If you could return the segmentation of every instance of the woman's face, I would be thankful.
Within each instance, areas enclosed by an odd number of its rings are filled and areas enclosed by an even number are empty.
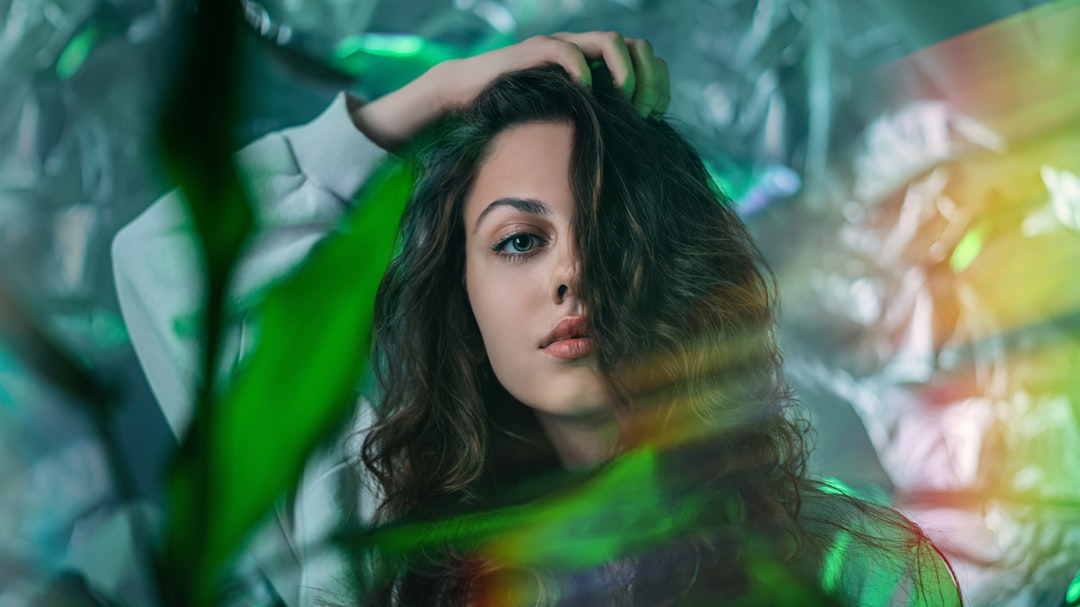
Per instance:
[[[579,299],[578,281],[580,264],[571,227],[576,207],[569,182],[574,129],[568,124],[547,122],[516,125],[497,135],[467,198],[464,213],[467,294],[494,373],[505,389],[518,400],[539,412],[557,415],[591,414],[602,410],[608,401],[604,382],[597,373],[591,340],[582,332],[586,313]]]

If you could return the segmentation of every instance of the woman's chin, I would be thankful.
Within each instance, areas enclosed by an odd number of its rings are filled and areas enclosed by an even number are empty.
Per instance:
[[[603,418],[610,417],[612,411],[607,398],[580,398],[560,400],[554,400],[533,404],[525,403],[539,415],[557,418],[579,419]]]

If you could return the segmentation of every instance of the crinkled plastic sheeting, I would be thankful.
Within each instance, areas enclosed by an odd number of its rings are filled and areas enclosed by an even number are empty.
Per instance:
[[[1077,410],[1077,282],[1080,155],[1075,2],[1052,3],[873,70],[943,36],[920,36],[920,23],[937,23],[934,11],[917,3],[809,1],[611,2],[455,0],[452,4],[326,1],[245,3],[247,20],[263,42],[247,55],[248,120],[237,127],[239,140],[311,117],[351,75],[359,92],[376,95],[433,62],[544,32],[600,28],[649,38],[672,67],[672,114],[702,151],[717,178],[739,203],[780,276],[790,376],[814,414],[820,438],[814,469],[853,485],[890,492],[953,557],[971,605],[1060,604],[1080,564],[1076,478],[1080,468]],[[160,453],[167,437],[134,365],[113,297],[106,247],[114,232],[164,189],[152,155],[153,115],[170,79],[168,2],[0,0],[0,241],[5,288],[17,293],[73,351],[128,388],[121,429],[152,442],[126,444],[127,450]],[[0,352],[0,537],[0,599],[39,597],[62,570],[76,570],[112,596],[147,596],[124,512],[154,507],[155,468],[145,470],[137,502],[120,500],[95,428],[68,395],[54,389],[5,346]],[[1027,9],[1030,3],[981,3],[1001,16]]]
[[[858,88],[888,101],[882,111],[830,165],[828,183],[819,191],[807,192],[814,228],[779,264],[793,342],[790,372],[795,379],[851,405],[858,413],[895,488],[897,504],[915,516],[952,559],[971,605],[1056,605],[1078,594],[1074,577],[1080,564],[1080,374],[1080,285],[1075,278],[1080,258],[1080,80],[1079,5],[1057,2],[932,47],[870,73]],[[816,358],[802,355],[822,343],[832,344]],[[772,226],[778,233],[792,228],[785,217]]]
[[[127,513],[146,510],[147,499],[123,500],[88,406],[43,377],[20,349],[12,301],[32,315],[105,379],[136,376],[137,371],[116,306],[107,249],[115,228],[155,194],[146,157],[152,126],[152,103],[166,77],[154,65],[163,32],[154,2],[116,4],[86,0],[47,2],[13,0],[0,3],[0,210],[0,425],[0,604],[56,604],[80,593],[79,571],[113,596],[127,596],[137,603],[153,599],[146,586],[146,560],[133,539]],[[145,402],[146,391],[132,381],[113,417],[114,428],[143,427],[142,435],[130,434],[121,458],[158,461],[167,446],[145,421],[157,415]],[[148,487],[151,469],[144,469],[136,482]]]

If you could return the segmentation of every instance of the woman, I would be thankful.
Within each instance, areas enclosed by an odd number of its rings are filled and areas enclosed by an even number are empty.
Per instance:
[[[514,592],[583,604],[660,604],[680,600],[701,604],[742,597],[755,603],[780,599],[755,583],[755,558],[790,566],[791,583],[819,575],[836,537],[858,538],[851,550],[868,558],[878,573],[826,589],[839,600],[923,600],[940,605],[955,588],[928,540],[911,524],[893,512],[825,491],[805,478],[804,429],[787,416],[790,403],[773,334],[772,284],[755,245],[691,147],[662,120],[642,117],[599,70],[589,92],[556,67],[507,74],[490,85],[469,107],[448,117],[423,155],[421,173],[402,224],[402,251],[387,270],[376,306],[376,368],[381,389],[377,423],[365,439],[365,463],[384,495],[377,521],[438,520],[458,512],[501,511],[527,502],[505,500],[530,478],[567,468],[600,466],[615,453],[656,451],[659,482],[639,487],[673,507],[699,501],[697,514],[664,537],[611,554],[627,570],[614,578],[599,567],[571,570],[527,559],[540,581]],[[516,531],[511,524],[476,539],[460,536],[439,546],[417,546],[394,566],[384,592],[403,604],[463,604],[498,591],[515,564],[477,549]],[[577,518],[603,517],[609,502]]]
[[[363,515],[382,526],[370,555],[358,547],[355,576],[362,581],[366,603],[426,605],[557,602],[563,604],[706,604],[738,598],[754,603],[818,600],[936,603],[959,600],[949,572],[925,536],[895,512],[832,493],[805,478],[804,429],[786,414],[790,404],[772,331],[774,299],[770,277],[742,224],[716,190],[693,149],[664,122],[649,115],[666,108],[666,69],[645,43],[596,33],[539,38],[471,60],[480,71],[452,62],[383,100],[351,109],[352,122],[375,143],[395,150],[408,143],[420,151],[420,175],[402,223],[402,247],[381,284],[375,314],[376,422],[364,431],[362,475],[377,479],[378,508]],[[506,547],[526,542],[565,505],[613,479],[633,479],[631,493],[609,491],[564,520],[594,535],[620,501],[633,500],[632,533],[619,532],[604,555],[567,565],[569,537],[546,536],[556,547],[532,545],[516,554]],[[454,109],[418,144],[414,135],[449,106]],[[457,529],[433,534],[413,533],[447,521]],[[768,588],[767,579],[787,583],[788,593]],[[602,59],[611,68],[590,70],[588,61]]]

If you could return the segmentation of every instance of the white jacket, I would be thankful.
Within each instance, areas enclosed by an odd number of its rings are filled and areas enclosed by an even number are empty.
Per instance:
[[[256,226],[252,242],[239,267],[227,301],[228,312],[237,321],[225,341],[221,372],[226,373],[251,349],[243,323],[244,314],[272,282],[293,268],[336,224],[375,165],[385,156],[385,152],[365,137],[352,122],[347,109],[351,100],[342,92],[322,114],[307,124],[266,135],[235,154],[237,166],[255,210]],[[173,432],[181,437],[191,421],[200,354],[197,329],[203,294],[201,262],[190,221],[177,190],[160,198],[116,235],[111,249],[121,311],[136,353],[152,389]],[[246,558],[253,559],[288,606],[311,605],[318,597],[348,604],[345,558],[333,553],[307,551],[338,525],[343,512],[354,511],[359,499],[362,516],[369,516],[373,498],[338,494],[347,459],[344,453],[332,449],[309,462],[293,501],[279,506],[250,545]]]

